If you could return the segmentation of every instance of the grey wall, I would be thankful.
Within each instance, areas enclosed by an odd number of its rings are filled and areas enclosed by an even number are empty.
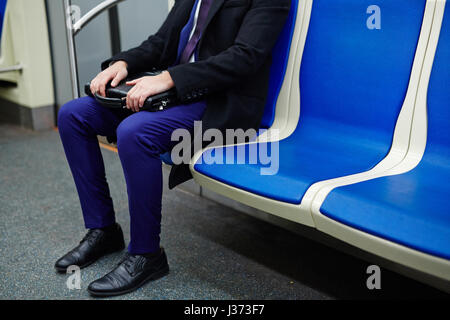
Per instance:
[[[120,35],[121,33],[122,49],[128,49],[138,45],[150,35],[156,32],[163,22],[168,13],[168,0],[127,0],[119,5]]]
[[[77,53],[80,89],[84,88],[84,84],[92,79],[100,70],[100,63],[111,56],[111,51],[108,13],[104,12],[92,21],[76,36],[75,41]],[[100,0],[72,0],[72,5],[78,5],[81,9],[81,14],[84,15],[91,9],[103,1]]]

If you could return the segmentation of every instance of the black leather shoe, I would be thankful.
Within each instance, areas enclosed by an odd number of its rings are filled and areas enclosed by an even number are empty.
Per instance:
[[[135,255],[127,254],[125,258],[121,261],[115,269],[103,277],[91,283],[88,288],[88,291],[91,295],[101,297],[115,296],[125,294],[133,291],[139,288],[149,281],[161,278],[169,273],[169,268],[166,255],[163,248],[161,248],[160,252],[152,257],[148,257],[141,255]]]
[[[59,259],[55,264],[55,269],[59,272],[66,272],[67,268],[72,265],[76,265],[81,268],[84,268],[90,265],[105,255],[125,249],[125,244],[122,230],[119,224],[116,224],[104,230],[100,229],[90,229],[78,246]]]

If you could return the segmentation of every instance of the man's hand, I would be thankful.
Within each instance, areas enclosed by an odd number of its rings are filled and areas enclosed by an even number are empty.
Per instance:
[[[128,76],[127,63],[124,61],[118,61],[97,75],[91,82],[90,87],[92,94],[99,93],[103,98],[106,94],[105,92],[106,86],[112,79],[111,86],[114,87],[118,85],[118,84]]]
[[[127,98],[127,108],[135,112],[139,112],[139,109],[143,107],[145,102],[148,97],[167,91],[174,87],[174,83],[171,77],[169,72],[165,71],[157,76],[149,76],[137,79],[133,81],[127,82],[127,85],[134,86],[128,93]]]

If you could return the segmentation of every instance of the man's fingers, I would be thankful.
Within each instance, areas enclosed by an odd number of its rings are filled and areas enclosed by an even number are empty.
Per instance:
[[[135,103],[137,91],[137,87],[133,87],[129,92],[127,96],[127,108],[133,111],[135,111]]]
[[[127,68],[121,68],[119,69],[113,65],[107,69],[97,75],[91,82],[90,89],[93,94],[97,93],[103,96],[106,96],[106,88],[107,84],[111,81],[111,86],[116,87],[121,81],[127,77],[128,73]]]
[[[132,111],[134,111],[133,100],[133,93],[130,92],[127,97],[127,108],[131,110]]]
[[[98,77],[93,80],[92,80],[90,89],[91,89],[92,94],[94,94],[98,93],[104,96],[105,94],[106,81],[103,79],[99,79]]]
[[[102,83],[103,84],[100,84],[97,90],[101,96],[105,97],[106,95],[106,85]]]
[[[136,97],[135,102],[135,111],[138,112],[139,112],[144,103],[146,98],[145,91],[144,89],[140,89],[140,90],[136,92],[135,97]]]
[[[144,107],[145,102],[149,96],[150,97],[153,94],[152,91],[147,89],[142,92],[139,99],[139,107],[142,108]]]
[[[112,71],[106,72],[108,70],[106,70],[100,74],[99,75],[96,79],[96,88],[95,88],[98,93],[103,96],[106,96],[106,87],[108,83],[116,78],[116,73],[110,72]]]
[[[131,107],[131,99],[132,95],[136,90],[135,86],[134,88],[133,88],[128,92],[127,97],[127,107]]]
[[[125,83],[129,86],[133,86],[137,84],[143,80],[145,78],[140,78],[130,81],[129,81]]]
[[[99,90],[99,86],[101,82],[101,78],[100,80],[98,76],[92,80],[91,85],[91,90],[92,94],[94,94],[98,92]]]
[[[95,79],[91,81],[90,89],[92,94],[95,94],[96,90],[96,86]]]
[[[143,108],[145,102],[147,98],[147,96],[143,94],[142,94],[140,98],[139,99],[139,108]]]
[[[120,79],[118,75],[112,80],[111,85],[113,87],[115,87],[119,84],[122,79]]]
[[[120,82],[126,78],[128,73],[127,72],[126,70],[122,70],[118,72],[111,83],[112,88],[113,87],[116,87]]]
[[[134,93],[133,98],[133,109],[135,112],[139,112],[140,110],[139,102],[142,95],[142,90],[138,90]]]

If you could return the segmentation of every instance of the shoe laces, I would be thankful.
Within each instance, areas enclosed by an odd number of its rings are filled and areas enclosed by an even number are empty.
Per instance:
[[[101,233],[99,229],[89,229],[87,233],[83,238],[80,243],[85,242],[83,241],[88,241],[90,245],[93,245],[96,241]]]
[[[135,264],[139,257],[139,256],[127,253],[125,257],[120,261],[118,265],[123,265],[128,272],[129,273],[132,275],[133,275],[135,267]]]

